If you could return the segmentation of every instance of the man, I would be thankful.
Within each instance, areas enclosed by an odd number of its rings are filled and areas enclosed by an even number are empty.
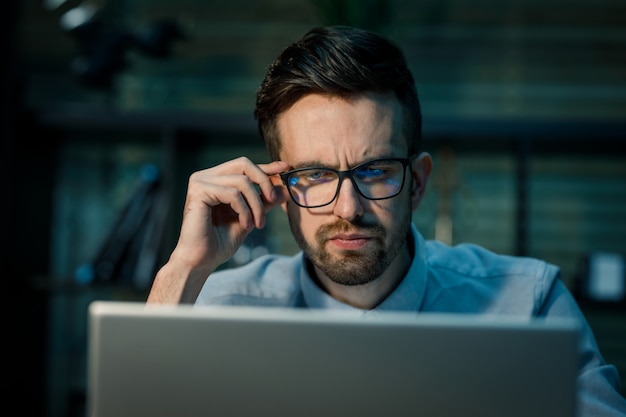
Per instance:
[[[180,238],[169,260],[156,275],[148,303],[187,303],[349,309],[358,311],[389,310],[577,318],[583,329],[580,377],[580,416],[625,416],[626,402],[620,395],[617,370],[603,361],[592,333],[576,303],[560,279],[558,268],[540,260],[497,255],[475,245],[446,246],[435,241],[426,241],[411,223],[412,213],[421,202],[432,168],[431,156],[421,151],[421,113],[414,81],[401,51],[393,44],[371,32],[345,27],[314,28],[296,43],[286,48],[270,67],[257,96],[255,116],[273,162],[259,165],[243,157],[190,175]],[[264,227],[268,210],[280,205],[289,218],[291,230],[302,251],[294,257],[266,255],[242,267],[214,272],[231,257],[251,230]]]

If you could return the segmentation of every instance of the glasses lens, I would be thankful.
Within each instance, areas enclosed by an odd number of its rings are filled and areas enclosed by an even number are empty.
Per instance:
[[[339,188],[339,178],[347,174],[351,178],[361,194],[366,198],[375,200],[390,198],[398,194],[403,186],[405,171],[404,161],[383,159],[369,162],[358,166],[349,171],[342,173],[326,168],[315,168],[299,170],[289,173],[285,182],[289,189],[292,198],[298,205],[311,208],[330,204],[335,198]]]
[[[402,162],[394,160],[377,160],[356,167],[353,171],[353,177],[362,195],[370,199],[382,199],[391,197],[395,195],[401,190],[404,178],[404,166]]]
[[[338,177],[337,173],[331,170],[320,168],[313,168],[294,172],[289,176],[288,181],[289,190],[294,201],[298,204],[307,207],[319,206],[329,204],[334,198],[337,189]]]

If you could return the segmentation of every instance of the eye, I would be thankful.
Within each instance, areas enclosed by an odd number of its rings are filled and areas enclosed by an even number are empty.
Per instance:
[[[327,182],[335,180],[336,176],[334,172],[324,169],[309,169],[311,170],[302,171],[300,174],[300,178],[304,179],[308,183],[314,184],[318,184]]]
[[[375,162],[362,166],[357,169],[354,174],[358,180],[363,181],[374,181],[384,179],[390,176],[393,176],[397,170],[394,163],[384,162]]]

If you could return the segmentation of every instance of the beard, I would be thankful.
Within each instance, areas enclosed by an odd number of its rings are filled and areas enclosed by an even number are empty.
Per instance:
[[[365,222],[361,217],[350,222],[339,219],[333,223],[321,226],[315,234],[315,246],[306,241],[301,229],[295,221],[295,216],[289,216],[289,222],[292,233],[296,241],[302,250],[306,259],[322,271],[329,279],[338,284],[349,286],[363,285],[373,281],[384,273],[403,247],[410,229],[411,217],[409,210],[408,215],[403,213],[403,218],[399,220],[399,227],[389,235],[387,230],[378,223]],[[365,233],[370,236],[378,243],[375,248],[362,251],[342,251],[339,256],[331,253],[326,249],[328,237],[337,233]]]

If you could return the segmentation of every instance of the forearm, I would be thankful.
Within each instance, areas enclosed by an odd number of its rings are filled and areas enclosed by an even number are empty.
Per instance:
[[[175,266],[173,262],[169,262],[160,269],[156,275],[147,298],[147,304],[193,304],[197,298],[207,278],[211,271],[189,270]]]

